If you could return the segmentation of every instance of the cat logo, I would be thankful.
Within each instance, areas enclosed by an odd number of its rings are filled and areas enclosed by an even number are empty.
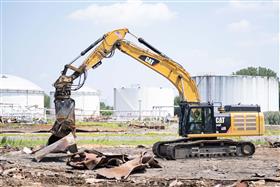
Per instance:
[[[219,124],[224,123],[225,119],[224,117],[216,117],[216,124]]]
[[[145,59],[145,63],[146,62],[152,65],[154,62],[155,61],[151,58],[147,56]]]
[[[145,55],[140,55],[139,58],[143,61],[147,63],[148,63],[153,66],[154,65],[160,62],[159,61],[159,60],[156,59]]]

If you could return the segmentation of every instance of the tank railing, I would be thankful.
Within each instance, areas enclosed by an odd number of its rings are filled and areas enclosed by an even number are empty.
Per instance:
[[[16,104],[10,103],[0,103],[0,112],[1,122],[4,123],[16,122],[23,123],[31,123],[38,122],[42,123],[47,120],[46,119],[44,108],[38,108],[40,107],[34,105],[24,106]]]
[[[166,110],[166,106],[164,107],[155,107],[151,110],[102,110],[89,110],[75,109],[75,115],[77,121],[129,121],[133,120],[146,121],[168,121],[174,114],[170,114],[170,110]],[[17,105],[9,104],[0,104],[0,118],[6,121],[13,121],[25,123],[42,123],[51,122],[55,120],[55,109],[41,108],[26,106]],[[141,116],[141,119],[138,117]]]
[[[89,110],[75,109],[75,115],[76,121],[98,121],[103,120],[122,121],[139,120],[139,114],[140,114],[139,110]],[[174,116],[170,114],[170,111],[166,110],[159,109],[157,108],[158,109],[148,110],[142,110],[141,113],[141,121],[150,120],[160,121],[164,120],[168,120],[169,117]],[[55,120],[55,109],[51,108],[53,109],[45,109],[46,117],[47,120]]]

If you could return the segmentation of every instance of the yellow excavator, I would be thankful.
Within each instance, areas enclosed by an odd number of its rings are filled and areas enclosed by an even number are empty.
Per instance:
[[[255,151],[255,147],[253,143],[246,141],[236,141],[226,138],[232,136],[259,136],[264,134],[264,117],[258,105],[237,105],[215,106],[211,103],[201,103],[199,93],[196,85],[186,70],[180,65],[154,47],[143,39],[130,33],[127,28],[112,31],[104,35],[83,51],[71,62],[65,66],[60,76],[54,84],[55,90],[55,101],[56,120],[51,130],[52,134],[48,141],[49,145],[70,133],[75,133],[75,102],[71,97],[71,92],[82,87],[87,77],[87,71],[98,67],[103,59],[112,57],[116,49],[117,49],[157,72],[169,80],[177,89],[182,99],[180,104],[179,133],[183,138],[172,141],[168,141],[156,142],[153,146],[153,153],[159,157],[169,159],[182,159],[190,157],[231,156],[248,156],[253,155]],[[124,39],[127,34],[130,34],[137,39],[139,43],[143,44],[146,48],[141,48],[130,42]],[[78,68],[73,65],[76,60],[90,51],[93,50],[90,54]]]

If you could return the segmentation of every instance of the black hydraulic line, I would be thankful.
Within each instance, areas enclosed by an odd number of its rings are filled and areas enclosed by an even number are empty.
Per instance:
[[[80,53],[80,55],[73,59],[68,65],[72,64],[73,63],[77,60],[82,56],[84,55],[93,48],[105,38],[105,35],[102,36],[102,37],[97,40],[84,50]],[[68,69],[67,65],[65,65],[63,71],[62,70],[62,75],[65,75]]]
[[[105,38],[105,35],[103,36],[90,45],[90,46],[80,53],[81,56],[85,55],[86,53],[94,47]]]
[[[156,53],[164,57],[168,57],[165,55],[157,49],[147,42],[142,38],[138,38],[138,40],[139,42],[147,47]]]

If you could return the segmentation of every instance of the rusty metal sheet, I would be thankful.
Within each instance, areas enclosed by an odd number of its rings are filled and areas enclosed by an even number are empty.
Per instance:
[[[72,133],[70,133],[70,134],[52,144],[45,147],[41,149],[36,152],[34,158],[35,158],[37,162],[41,161],[47,154],[55,152],[71,150],[70,152],[74,152],[77,150],[76,145],[75,139]]]
[[[67,161],[67,165],[68,165],[76,169],[88,169],[90,170],[102,167],[113,167],[118,166],[123,163],[127,161],[127,155],[119,154],[104,154],[95,150],[85,150],[71,156],[70,160]]]
[[[154,168],[162,168],[159,164],[159,163],[155,158],[154,160],[154,156],[143,156],[141,161],[142,163],[143,165],[144,163],[147,167]]]
[[[68,165],[76,169],[87,169],[91,170],[97,167],[100,163],[104,162],[105,157],[97,154],[91,153],[81,152],[83,153],[80,153],[73,155],[69,161],[67,161],[67,165]]]
[[[145,167],[145,165],[141,164],[141,158],[139,157],[125,163],[117,167],[111,168],[103,168],[99,170],[98,169],[97,175],[98,177],[102,177],[110,179],[115,179],[119,180],[122,179],[126,179],[130,174],[133,170],[142,169],[146,168]]]
[[[104,154],[95,150],[86,150],[73,154],[69,161],[68,159],[67,165],[68,165],[76,169],[87,169],[91,170],[94,169],[98,169],[97,173],[97,177],[101,177],[111,179],[115,179],[119,180],[121,179],[125,179],[134,171],[141,170],[145,170],[145,168],[161,168],[157,160],[154,159],[154,156],[146,156],[146,153],[142,153],[139,157],[129,160],[127,155],[119,154]]]
[[[101,177],[111,179],[118,179],[116,180],[126,179],[133,171],[142,170],[146,170],[144,169],[148,167],[157,168],[162,168],[154,158],[153,156],[145,156],[145,153],[144,153],[140,156],[121,165],[117,167],[111,168],[103,168],[97,171],[97,177]]]

